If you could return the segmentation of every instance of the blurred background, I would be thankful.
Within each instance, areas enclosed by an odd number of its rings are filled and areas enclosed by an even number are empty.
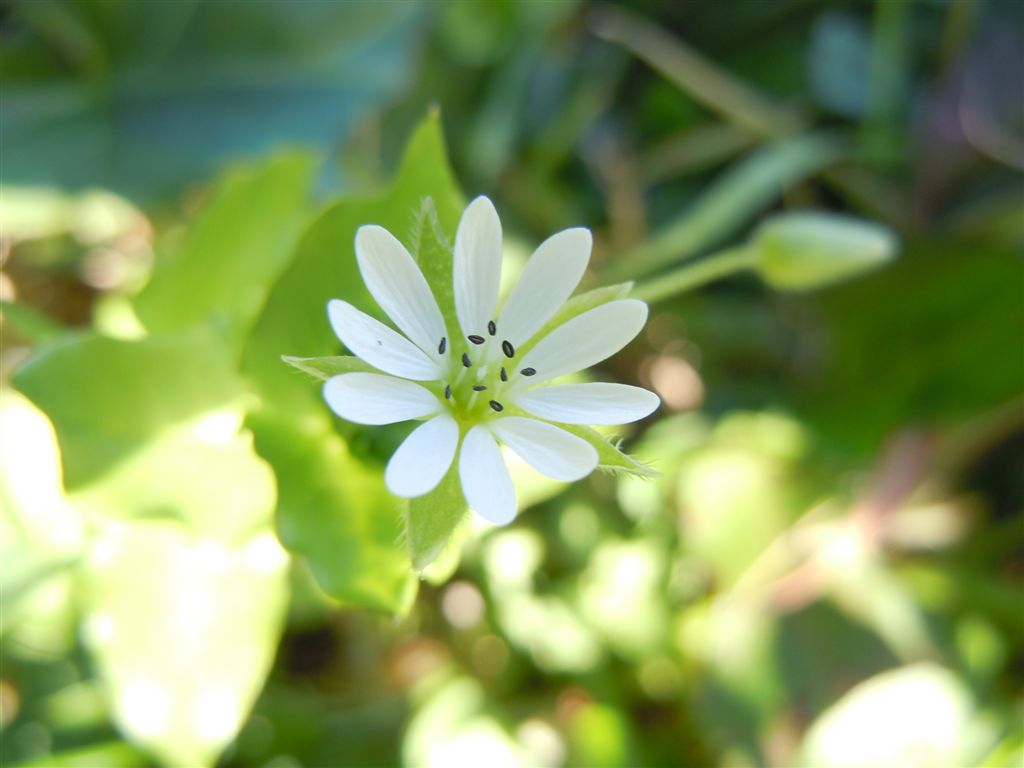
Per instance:
[[[1024,267],[1024,5],[1015,0],[574,2],[353,2],[18,0],[0,5],[0,292],[2,304],[0,748],[4,765],[47,766],[810,766],[1019,766],[1024,764]],[[350,252],[354,227],[373,220],[404,234],[428,194],[450,236],[462,202],[480,193],[496,201],[512,266],[554,230],[588,225],[597,240],[588,287],[634,279],[653,307],[646,333],[597,373],[658,391],[664,408],[623,432],[626,449],[662,473],[654,480],[602,473],[569,487],[520,472],[521,517],[502,530],[473,522],[420,580],[409,568],[398,505],[382,487],[383,464],[408,428],[363,429],[331,419],[315,383],[281,363],[279,355],[336,355],[322,300],[359,288]],[[841,282],[719,271],[714,256],[758,237],[760,223],[803,208],[859,218],[898,237],[899,256],[879,269]],[[843,254],[842,232],[818,250]]]

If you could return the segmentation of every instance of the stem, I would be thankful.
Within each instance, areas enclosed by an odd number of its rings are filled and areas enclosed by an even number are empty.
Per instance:
[[[691,258],[724,241],[770,205],[786,189],[798,182],[825,169],[848,154],[847,144],[840,136],[826,133],[810,133],[792,137],[761,147],[722,173],[691,207],[658,231],[647,241],[636,248],[617,255],[614,263],[610,264],[605,277],[611,281],[634,279]]]
[[[688,291],[713,281],[752,267],[755,261],[755,251],[745,246],[722,250],[694,264],[689,264],[669,273],[642,283],[632,292],[632,296],[651,303]]]

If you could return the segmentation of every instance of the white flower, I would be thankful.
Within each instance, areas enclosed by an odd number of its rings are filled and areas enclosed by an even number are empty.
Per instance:
[[[456,457],[464,496],[469,506],[494,524],[508,524],[515,516],[517,498],[498,445],[500,441],[540,472],[559,481],[575,481],[591,473],[598,464],[598,452],[588,441],[550,423],[612,425],[637,421],[659,407],[659,397],[642,388],[610,382],[543,386],[555,378],[582,370],[617,352],[638,334],[647,319],[647,305],[633,298],[611,301],[579,314],[534,343],[530,342],[574,291],[590,259],[591,234],[580,227],[559,232],[540,244],[499,312],[497,307],[502,258],[502,234],[499,218],[490,200],[479,196],[465,210],[456,234],[453,259],[454,304],[461,331],[447,328],[440,308],[416,262],[401,243],[381,226],[362,226],[356,234],[355,247],[360,272],[372,296],[401,334],[339,299],[328,302],[328,314],[333,329],[350,351],[381,373],[355,372],[334,376],[324,384],[324,398],[338,416],[359,424],[380,425],[414,419],[423,420],[391,457],[384,476],[390,492],[402,497],[419,497],[436,488]]]

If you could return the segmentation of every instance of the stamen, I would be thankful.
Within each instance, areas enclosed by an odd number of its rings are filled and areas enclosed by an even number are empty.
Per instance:
[[[500,412],[503,411],[504,407],[501,403],[495,400],[490,400],[489,403],[490,407],[496,412]]]
[[[528,377],[536,374],[536,370],[531,367],[526,367],[520,371],[521,374]]]
[[[507,340],[502,341],[502,350],[506,357],[513,358],[515,354],[515,350],[512,344]]]
[[[444,354],[446,350],[447,346],[447,342],[446,337],[442,337],[439,344],[438,349],[438,354]]]
[[[478,392],[483,391],[484,391],[488,388],[484,385],[473,385],[473,390]]]
[[[488,332],[490,336],[496,336],[496,324],[494,320],[490,320],[487,325]]]
[[[467,353],[463,353],[462,358],[462,362],[463,366],[467,368],[471,367],[472,363]]]
[[[452,390],[450,385],[446,385],[445,392],[444,390],[444,395],[446,400],[450,400],[452,396]]]
[[[477,335],[467,335],[468,340],[477,345],[483,344],[485,340],[482,336]]]
[[[501,381],[506,382],[508,381],[508,378],[506,370],[503,366],[500,370],[500,377]]]

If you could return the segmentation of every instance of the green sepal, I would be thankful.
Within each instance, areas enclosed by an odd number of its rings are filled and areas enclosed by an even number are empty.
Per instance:
[[[660,473],[625,453],[619,449],[618,442],[606,437],[591,427],[551,422],[557,426],[587,441],[597,450],[599,458],[598,468],[609,472],[630,474],[635,476],[652,478],[657,477]]]
[[[407,507],[406,536],[409,556],[416,571],[422,571],[440,556],[465,519],[468,507],[464,498],[459,477],[458,464],[456,459],[438,486],[428,494],[410,500]]]
[[[280,358],[286,363],[319,380],[326,380],[341,374],[355,372],[379,372],[376,368],[354,356],[299,357],[284,355]]]

